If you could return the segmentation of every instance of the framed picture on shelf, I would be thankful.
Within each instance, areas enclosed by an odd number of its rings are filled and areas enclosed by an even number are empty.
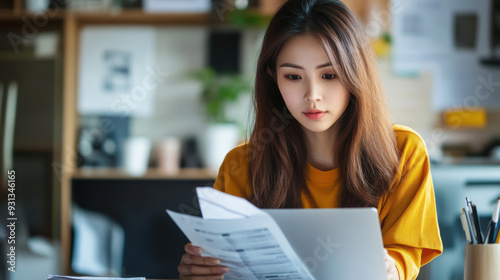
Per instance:
[[[151,27],[140,27],[92,26],[83,28],[81,33],[80,46],[78,92],[78,110],[81,115],[106,115],[148,117],[153,113],[154,90],[160,81],[155,73],[156,69],[155,60],[155,29]]]

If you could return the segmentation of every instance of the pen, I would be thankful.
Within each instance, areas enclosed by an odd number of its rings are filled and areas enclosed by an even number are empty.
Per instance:
[[[471,222],[470,217],[465,209],[466,208],[462,208],[462,212],[464,215],[466,219],[467,224],[471,239],[471,243],[473,244],[477,244],[477,242],[474,234],[473,229]]]
[[[479,221],[479,216],[478,216],[476,204],[473,204],[472,202],[472,215],[477,234],[478,243],[482,244],[487,242],[483,242],[483,237],[481,227]]]
[[[477,241],[473,244],[476,244],[477,243],[478,239],[477,228],[475,227],[475,223],[473,219],[472,212],[472,202],[468,199],[470,198],[466,197],[466,210],[467,208],[466,213],[467,221],[470,226],[472,229],[473,240]]]
[[[497,239],[499,229],[499,225],[500,223],[498,222],[499,218],[500,206],[500,198],[499,198],[496,203],[492,217],[488,243],[495,243]]]
[[[494,232],[494,228],[492,231],[492,222],[491,220],[488,224],[487,230],[486,231],[486,235],[484,241],[485,239],[485,244],[490,243],[490,238],[493,238]]]
[[[471,243],[471,238],[469,228],[467,224],[466,218],[465,216],[465,212],[464,208],[462,208],[460,217],[462,224],[463,229],[465,233],[468,243]]]

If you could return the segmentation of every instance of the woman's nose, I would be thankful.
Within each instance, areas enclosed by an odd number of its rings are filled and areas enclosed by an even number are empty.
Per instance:
[[[307,89],[307,91],[304,97],[305,102],[318,102],[322,100],[321,95],[318,88],[311,84],[310,84]]]

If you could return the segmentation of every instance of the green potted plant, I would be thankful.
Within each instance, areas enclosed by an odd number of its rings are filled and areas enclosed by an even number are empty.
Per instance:
[[[202,100],[205,105],[208,120],[213,123],[228,123],[233,121],[227,119],[225,108],[228,104],[236,102],[242,93],[248,91],[250,88],[248,82],[243,79],[241,75],[232,73],[226,74],[218,74],[213,68],[207,68],[194,72],[193,76],[203,84]]]
[[[192,73],[193,77],[202,83],[202,91],[201,98],[205,106],[208,123],[203,140],[204,158],[205,164],[209,169],[217,170],[228,152],[237,145],[240,137],[240,129],[236,121],[229,119],[226,113],[227,106],[238,101],[241,95],[247,93],[250,89],[250,83],[246,81],[241,75],[232,73],[224,74],[217,73],[213,68],[206,68]]]

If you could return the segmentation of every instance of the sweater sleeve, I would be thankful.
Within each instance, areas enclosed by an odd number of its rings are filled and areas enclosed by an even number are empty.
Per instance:
[[[391,190],[379,203],[379,210],[384,246],[388,251],[389,255],[395,259],[400,278],[407,280],[416,278],[421,266],[425,265],[442,252],[443,248],[438,225],[434,192],[430,169],[430,165],[425,146],[421,138],[416,134],[409,132],[402,146],[401,153],[400,171],[396,177]]]

